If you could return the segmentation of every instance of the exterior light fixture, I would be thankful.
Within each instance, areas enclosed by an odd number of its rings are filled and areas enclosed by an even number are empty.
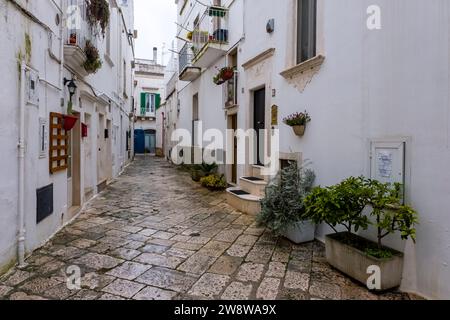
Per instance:
[[[69,91],[70,99],[71,103],[72,102],[72,98],[74,94],[75,95],[77,88],[77,87],[73,79],[70,80],[66,78],[64,78],[64,86],[68,85],[67,86]]]

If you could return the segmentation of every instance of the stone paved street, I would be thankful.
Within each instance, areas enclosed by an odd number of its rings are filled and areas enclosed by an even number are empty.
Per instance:
[[[256,225],[252,217],[241,214],[226,204],[225,195],[221,193],[212,193],[192,182],[188,174],[175,168],[162,160],[148,157],[138,157],[122,176],[91,202],[80,216],[47,244],[29,257],[25,268],[12,270],[0,280],[0,299],[135,299],[139,300],[180,299],[410,299],[409,295],[401,293],[378,295],[373,294],[329,267],[324,259],[324,246],[318,242],[297,246],[283,239],[278,239]],[[73,265],[79,266],[82,271],[81,290],[68,290],[66,283],[66,269]]]

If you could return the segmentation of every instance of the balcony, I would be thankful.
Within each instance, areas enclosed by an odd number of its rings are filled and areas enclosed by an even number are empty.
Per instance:
[[[216,6],[208,7],[203,16],[203,17],[194,30],[192,39],[193,43],[192,50],[194,54],[194,57],[192,61],[193,66],[201,68],[208,68],[221,57],[225,55],[228,49],[229,32],[228,27],[228,9]]]
[[[179,60],[179,74],[180,72],[179,79],[182,81],[193,81],[197,79],[201,74],[201,68],[192,66],[192,59],[194,55],[191,48],[190,48],[189,44],[186,44],[183,48],[180,53]]]
[[[64,60],[66,65],[79,75],[85,78],[88,74],[83,65],[86,60],[86,56],[84,52],[85,45],[88,40],[92,41],[93,37],[92,29],[86,18],[86,2],[83,0],[69,0],[69,5],[68,9],[69,15],[66,32],[66,36],[64,48]]]

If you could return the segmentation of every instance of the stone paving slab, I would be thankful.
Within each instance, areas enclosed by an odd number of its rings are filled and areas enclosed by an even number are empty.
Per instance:
[[[417,297],[395,291],[383,294],[375,294],[330,267],[326,262],[324,245],[318,242],[296,245],[283,238],[278,238],[256,224],[253,216],[244,215],[227,205],[225,193],[210,192],[192,181],[189,174],[159,159],[150,157],[137,157],[135,162],[126,169],[123,175],[108,186],[106,190],[88,204],[85,209],[73,223],[62,230],[50,241],[31,255],[22,269],[15,268],[0,278],[0,299],[25,300],[67,299],[72,300],[153,300],[234,299],[289,300],[332,299],[403,300]],[[72,290],[67,287],[67,269],[71,266],[79,266],[81,271],[81,288]]]

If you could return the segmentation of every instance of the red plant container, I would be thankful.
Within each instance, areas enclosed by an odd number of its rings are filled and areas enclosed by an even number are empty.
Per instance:
[[[234,74],[234,70],[230,69],[226,69],[228,70],[224,70],[222,74],[222,80],[228,81],[229,80],[233,78]]]
[[[81,125],[82,129],[82,138],[88,137],[88,126],[86,124],[82,123]]]
[[[75,125],[78,120],[78,117],[73,116],[69,115],[64,115],[63,120],[64,118],[64,122],[63,126],[66,131],[69,131],[73,129]]]

